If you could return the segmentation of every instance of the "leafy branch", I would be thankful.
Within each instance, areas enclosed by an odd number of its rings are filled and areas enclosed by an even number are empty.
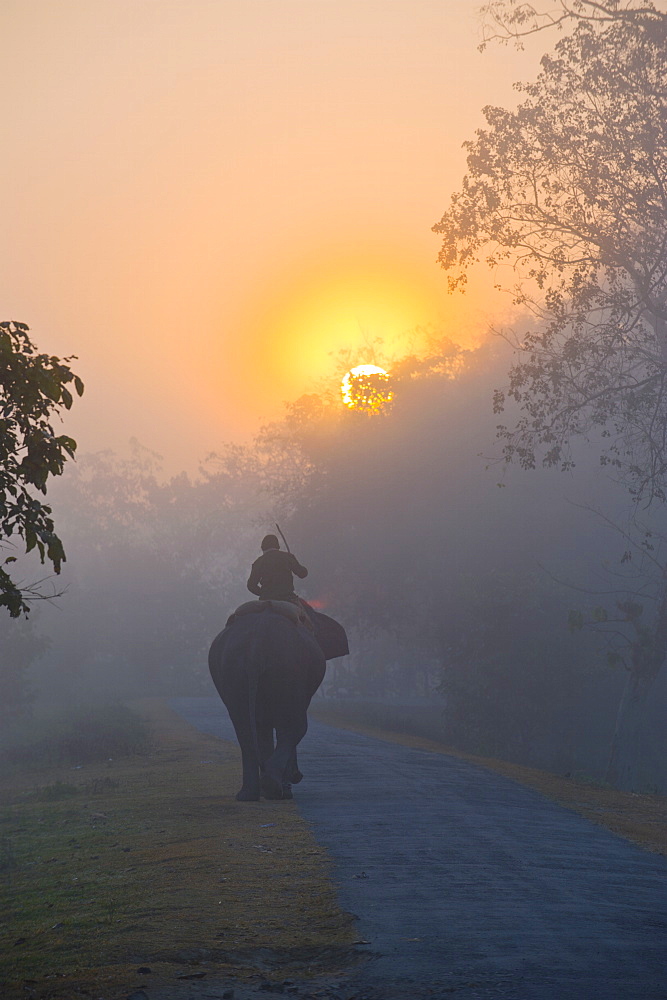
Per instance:
[[[49,477],[62,475],[66,460],[75,457],[76,443],[70,436],[54,432],[53,419],[73,405],[74,392],[80,397],[84,389],[83,382],[69,367],[70,358],[63,359],[38,352],[28,334],[28,327],[21,322],[0,322],[0,536],[7,538],[19,536],[27,553],[36,550],[42,564],[49,561],[57,575],[65,559],[64,547],[55,530],[51,507],[36,497],[35,492],[45,494]],[[38,587],[21,585],[14,581],[8,568],[15,558],[9,556],[0,567],[0,607],[6,607],[13,618],[29,612],[28,601],[39,597]]]

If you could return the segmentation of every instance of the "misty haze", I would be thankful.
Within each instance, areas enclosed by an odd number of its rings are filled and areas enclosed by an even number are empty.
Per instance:
[[[18,164],[5,154],[9,247],[0,338],[2,562],[0,566],[0,867],[2,886],[0,995],[55,1000],[256,999],[271,992],[331,1000],[423,1000],[451,995],[514,1000],[664,998],[667,852],[667,300],[664,4],[614,1],[526,5],[500,0],[475,13],[462,3],[306,3],[65,3],[61,8],[7,4],[9,78],[33,47],[38,63],[5,104]],[[46,97],[61,47],[65,66]]]

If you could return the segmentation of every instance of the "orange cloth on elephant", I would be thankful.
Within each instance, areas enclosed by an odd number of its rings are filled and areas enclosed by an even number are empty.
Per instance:
[[[308,573],[307,569],[301,565],[293,554],[275,548],[271,548],[264,552],[252,565],[250,576],[247,582],[247,587],[250,592],[265,600],[287,600],[294,595],[294,585],[293,574],[302,579],[306,577]]]

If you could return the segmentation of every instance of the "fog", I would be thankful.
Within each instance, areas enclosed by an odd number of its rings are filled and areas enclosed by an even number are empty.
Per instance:
[[[244,584],[262,537],[279,522],[299,560],[310,569],[298,592],[340,620],[348,630],[352,655],[329,663],[320,699],[365,720],[430,735],[462,750],[597,779],[603,777],[626,673],[621,662],[610,664],[608,654],[627,624],[574,627],[630,597],[643,603],[645,622],[654,614],[655,580],[632,525],[628,494],[600,467],[594,442],[580,443],[574,471],[522,470],[502,463],[490,396],[506,379],[510,351],[498,340],[459,356],[454,376],[448,360],[399,367],[393,403],[377,415],[342,408],[334,382],[288,406],[284,419],[265,428],[252,446],[226,445],[215,455],[202,456],[198,475],[166,478],[149,443],[130,442],[125,453],[84,453],[49,490],[55,517],[68,556],[62,575],[40,585],[61,592],[51,601],[36,601],[28,622],[0,621],[9,664],[2,699],[14,715],[50,704],[150,696],[214,695],[205,660],[208,646],[235,606],[249,598]],[[665,788],[664,683],[659,680],[641,749],[643,787]],[[652,528],[652,545],[662,547],[659,510],[638,514]],[[40,569],[26,559],[20,572],[34,581]]]

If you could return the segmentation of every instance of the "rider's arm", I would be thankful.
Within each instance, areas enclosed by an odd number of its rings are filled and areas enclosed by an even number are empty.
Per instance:
[[[291,571],[301,579],[305,578],[308,574],[308,570],[298,562],[296,558],[293,553],[290,553],[291,558],[290,563],[290,567]]]

